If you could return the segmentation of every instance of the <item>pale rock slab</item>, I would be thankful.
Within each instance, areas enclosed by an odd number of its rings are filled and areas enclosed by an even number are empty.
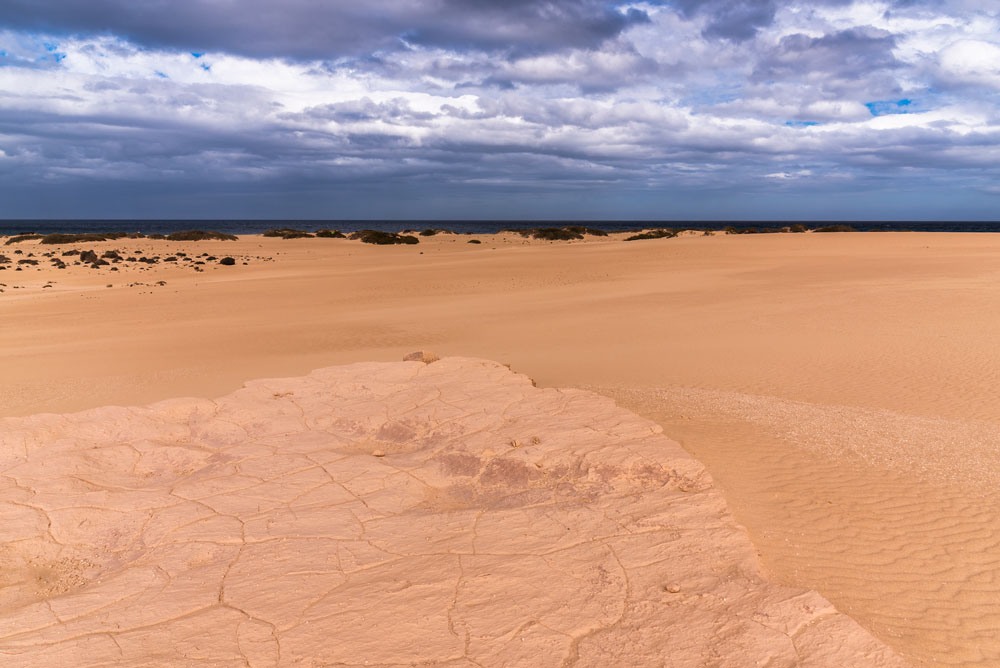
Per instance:
[[[770,584],[762,575],[751,542],[733,519],[704,468],[653,424],[590,392],[535,388],[529,379],[491,361],[447,357],[435,362],[370,363],[317,370],[305,377],[255,381],[219,400],[173,400],[141,408],[101,408],[76,414],[0,419],[0,664],[6,668],[112,666],[466,666],[873,667],[908,665],[817,594]]]

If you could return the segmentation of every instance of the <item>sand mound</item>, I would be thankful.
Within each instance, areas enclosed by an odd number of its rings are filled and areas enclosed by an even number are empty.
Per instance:
[[[66,416],[48,415],[0,420],[0,662],[5,666],[358,666],[401,665],[498,666],[901,666],[906,664],[817,594],[765,582],[746,534],[733,520],[705,470],[653,424],[592,393],[535,388],[528,379],[492,362],[449,357],[434,363],[362,364],[324,369],[301,378],[256,381],[220,400],[176,400],[141,408],[102,408]]]

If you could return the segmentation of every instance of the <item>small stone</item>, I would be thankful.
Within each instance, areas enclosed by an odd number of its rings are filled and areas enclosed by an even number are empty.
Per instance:
[[[380,458],[385,456],[386,454],[384,451],[380,450],[376,450],[372,452],[373,457],[378,457]]]
[[[681,590],[681,586],[675,583],[671,583],[664,586],[664,591],[671,593],[679,593]]]

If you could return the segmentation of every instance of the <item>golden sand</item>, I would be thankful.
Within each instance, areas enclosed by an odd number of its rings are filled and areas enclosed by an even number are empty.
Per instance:
[[[394,360],[417,348],[505,361],[543,386],[596,388],[659,424],[710,469],[738,520],[746,526],[772,577],[784,584],[815,590],[919,665],[989,666],[1000,662],[1000,534],[995,503],[1000,422],[1000,348],[995,341],[1000,292],[1000,236],[967,234],[865,233],[689,237],[625,243],[616,238],[570,242],[526,242],[515,236],[482,237],[481,246],[448,234],[422,240],[418,246],[374,247],[344,240],[244,238],[237,242],[106,242],[88,247],[222,253],[248,258],[247,266],[207,266],[204,273],[160,264],[142,272],[84,268],[2,271],[0,303],[0,416],[69,411],[111,404],[138,404],[174,396],[220,396],[251,378],[304,374],[314,368],[357,361]],[[25,253],[43,248],[23,243]]]

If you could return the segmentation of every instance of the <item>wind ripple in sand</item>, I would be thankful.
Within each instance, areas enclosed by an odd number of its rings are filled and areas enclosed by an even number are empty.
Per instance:
[[[814,592],[775,585],[762,578],[753,549],[700,465],[650,423],[589,392],[535,389],[528,379],[492,362],[452,358],[432,363],[364,364],[320,370],[301,378],[256,381],[220,400],[172,400],[144,408],[103,408],[67,416],[45,415],[0,421],[0,513],[0,655],[4,666],[366,666],[409,665],[466,666],[880,667],[906,664]]]
[[[686,388],[592,388],[662,425],[711,470],[740,522],[747,527],[771,574],[783,583],[816,589],[882,639],[922,665],[1000,666],[1000,497],[996,492],[1000,478],[1000,429],[994,423],[906,416],[882,410],[819,405],[768,397]]]

